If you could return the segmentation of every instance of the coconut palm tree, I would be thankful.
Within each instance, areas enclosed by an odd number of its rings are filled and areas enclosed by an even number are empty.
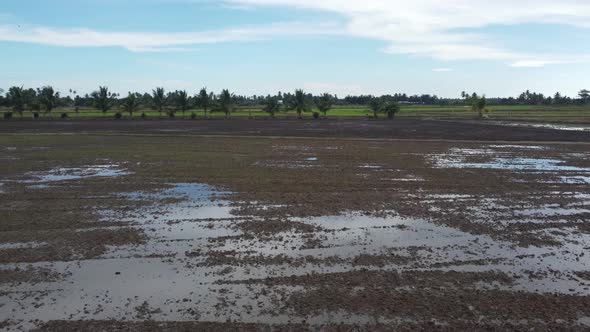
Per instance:
[[[18,113],[22,116],[25,109],[26,100],[24,89],[24,87],[12,86],[8,91],[6,96],[8,104],[11,106],[14,111]]]
[[[181,110],[183,119],[185,117],[185,113],[190,107],[190,103],[188,95],[186,91],[182,90],[183,91],[176,91],[176,96],[175,100],[177,108]]]
[[[114,98],[116,95],[109,92],[108,87],[104,86],[100,86],[98,91],[94,91],[92,94],[93,102],[95,107],[105,113],[109,110],[114,106]]]
[[[272,118],[274,118],[276,113],[280,111],[281,103],[277,97],[271,97],[269,96],[265,101],[263,111],[269,113]]]
[[[487,101],[485,96],[480,97],[475,94],[472,99],[472,110],[476,112],[477,112],[479,117],[482,118],[484,117],[484,113],[488,111],[486,107],[487,107]]]
[[[159,116],[161,119],[162,113],[162,112],[168,100],[163,87],[157,87],[156,89],[152,90],[152,100],[154,108],[159,112]]]
[[[302,112],[307,112],[310,108],[305,94],[303,90],[299,89],[295,90],[295,94],[291,100],[291,108],[297,111],[298,117],[300,120],[302,117]]]
[[[49,86],[46,86],[38,90],[38,92],[39,102],[44,106],[46,114],[51,113],[52,109],[56,106],[60,97],[59,93],[54,91],[53,87]]]
[[[374,97],[373,96],[369,102],[369,107],[373,113],[374,118],[376,118],[378,117],[378,113],[382,111],[383,105],[383,104],[380,98]]]
[[[201,89],[197,98],[197,102],[198,106],[204,110],[204,117],[207,118],[207,112],[211,105],[213,100],[213,93],[208,93],[206,87],[205,87]]]
[[[578,95],[583,103],[587,103],[590,99],[590,91],[586,89],[582,89],[584,90],[579,91]]]
[[[323,93],[316,101],[316,106],[318,107],[319,111],[323,113],[324,117],[327,115],[327,111],[329,111],[332,107],[332,100],[333,100],[331,95],[327,93]]]
[[[224,113],[226,117],[226,119],[230,115],[234,108],[234,104],[233,99],[234,99],[234,95],[230,93],[228,89],[224,89],[219,96],[218,101],[218,110]]]
[[[390,120],[393,120],[394,117],[396,113],[397,113],[400,111],[400,107],[398,103],[394,101],[393,101],[386,103],[383,107],[383,111],[385,112]]]
[[[210,108],[213,101],[213,93],[209,93],[207,92],[207,88],[202,88],[199,92],[195,97],[196,102],[196,106],[202,108],[204,112],[205,116],[206,119],[207,117],[207,111]]]
[[[123,112],[125,112],[129,113],[131,119],[132,117],[133,119],[133,113],[138,110],[140,106],[139,99],[138,99],[136,94],[134,93],[129,92],[128,97],[126,97],[120,107]]]

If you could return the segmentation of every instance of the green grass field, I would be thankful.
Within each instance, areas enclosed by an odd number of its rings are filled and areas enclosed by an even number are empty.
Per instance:
[[[590,123],[590,105],[584,106],[532,106],[523,105],[519,106],[489,106],[488,118],[496,120],[568,123]],[[421,105],[419,106],[402,106],[401,111],[395,116],[403,118],[438,119],[474,119],[477,115],[467,106],[435,106]],[[60,108],[52,110],[51,115],[40,115],[45,117],[59,118],[61,113],[68,113],[68,118],[79,119],[104,118],[113,118],[115,111],[110,111],[105,114],[95,109],[83,108],[77,113],[71,108]],[[328,112],[328,117],[367,117],[373,115],[368,107],[343,107],[337,106]],[[230,116],[235,117],[251,117],[255,118],[270,117],[260,108],[239,108]],[[150,109],[144,109],[134,113],[133,118],[139,118],[143,112],[150,118],[159,118],[159,113]],[[185,112],[185,118],[190,118],[191,113],[195,113],[198,119],[204,117],[203,111],[198,108]],[[277,113],[276,118],[292,118],[298,115],[293,111]],[[211,117],[224,117],[224,114],[215,112],[207,114]],[[303,117],[311,117],[313,112],[306,112]],[[181,112],[176,112],[176,118],[182,118]],[[25,112],[24,117],[31,117],[31,112]],[[128,118],[129,114],[123,114],[123,118]],[[161,117],[167,117],[164,112]],[[381,113],[379,117],[385,117]]]

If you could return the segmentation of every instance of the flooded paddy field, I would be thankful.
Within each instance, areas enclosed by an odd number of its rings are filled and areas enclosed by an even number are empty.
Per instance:
[[[36,135],[0,135],[0,328],[7,330],[225,330],[336,331],[365,330],[590,330],[590,146],[584,143],[516,142],[408,141],[242,137],[98,135]]]

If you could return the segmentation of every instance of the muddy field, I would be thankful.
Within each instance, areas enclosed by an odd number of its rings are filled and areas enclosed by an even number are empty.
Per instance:
[[[81,120],[43,120],[37,121],[25,120],[5,121],[0,123],[0,133],[99,133],[103,135],[122,134],[148,134],[166,136],[217,135],[331,138],[337,137],[358,138],[444,140],[528,141],[581,142],[590,142],[590,128],[573,125],[550,125],[530,124],[515,122],[421,120],[401,119],[390,120],[335,119],[316,120],[283,120],[275,119],[249,120],[245,119],[177,120]],[[563,130],[552,130],[558,128]]]
[[[59,126],[39,130],[36,134],[23,134],[33,128],[0,127],[0,154],[0,329],[61,331],[116,330],[296,331],[533,330],[589,330],[590,322],[590,157],[587,133],[529,129],[520,134],[514,129],[488,125],[484,135],[470,127],[456,135],[482,141],[448,141],[449,137],[431,134],[428,141],[401,141],[341,138],[357,135],[347,131],[332,139],[326,137],[331,129],[313,130],[314,123],[297,137],[243,137],[186,135],[175,133],[157,136],[142,130],[100,135],[90,130],[69,135],[51,135]],[[298,125],[279,136],[297,136]],[[503,136],[502,143],[483,141],[487,137]],[[371,129],[365,137],[372,137],[379,129]],[[237,134],[253,131],[250,125]],[[323,139],[310,139],[315,131]]]

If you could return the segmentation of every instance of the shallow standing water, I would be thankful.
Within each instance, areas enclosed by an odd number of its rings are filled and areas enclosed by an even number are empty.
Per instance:
[[[590,295],[589,282],[576,274],[590,270],[590,262],[587,254],[590,244],[588,233],[579,231],[567,218],[588,214],[588,192],[564,191],[554,185],[565,185],[588,176],[589,167],[568,164],[569,155],[554,153],[545,146],[493,145],[468,148],[456,148],[424,156],[425,161],[441,169],[491,170],[505,172],[511,176],[542,176],[543,191],[535,194],[553,198],[566,196],[574,202],[544,204],[528,201],[507,202],[499,195],[415,191],[404,196],[409,201],[418,200],[434,212],[432,217],[412,217],[393,211],[382,211],[386,216],[380,217],[357,211],[331,216],[283,219],[245,215],[238,212],[240,202],[231,201],[232,193],[219,191],[215,187],[197,183],[170,183],[165,190],[112,194],[122,198],[148,203],[134,210],[100,210],[103,223],[126,223],[145,232],[148,237],[146,244],[112,248],[98,259],[64,262],[45,262],[30,264],[4,264],[2,268],[27,267],[46,268],[63,274],[63,279],[59,281],[0,285],[0,298],[5,305],[0,308],[0,315],[18,320],[21,328],[32,327],[31,317],[42,320],[69,319],[185,321],[195,320],[223,322],[232,319],[243,322],[286,323],[307,322],[313,324],[332,322],[374,322],[375,318],[361,313],[319,313],[303,317],[290,311],[276,311],[286,296],[303,290],[314,291],[313,287],[291,284],[269,287],[261,283],[247,283],[242,281],[284,277],[328,275],[338,273],[383,271],[396,273],[410,271],[500,272],[515,278],[512,283],[480,282],[473,287],[479,290],[495,289],[545,294]],[[562,242],[559,247],[540,244],[522,246],[498,233],[482,234],[446,224],[438,218],[452,212],[469,219],[470,223],[495,227],[517,224],[551,222],[567,226],[536,230]],[[65,181],[105,176],[102,167],[83,169],[65,167],[47,172],[48,178],[41,177],[38,182]],[[392,168],[380,163],[354,163],[355,172],[372,175],[374,171],[385,179]],[[250,223],[275,225],[281,222],[290,223],[294,226],[276,231],[253,231],[246,226]],[[397,176],[392,182],[416,182],[417,188],[431,180],[428,174]],[[323,158],[309,159],[299,158],[316,168],[322,166]],[[289,167],[284,163],[262,163],[260,167]],[[119,176],[124,170],[118,166],[112,176]],[[550,184],[546,176],[559,180]],[[583,153],[577,160],[586,160]],[[270,208],[258,203],[260,209]]]

